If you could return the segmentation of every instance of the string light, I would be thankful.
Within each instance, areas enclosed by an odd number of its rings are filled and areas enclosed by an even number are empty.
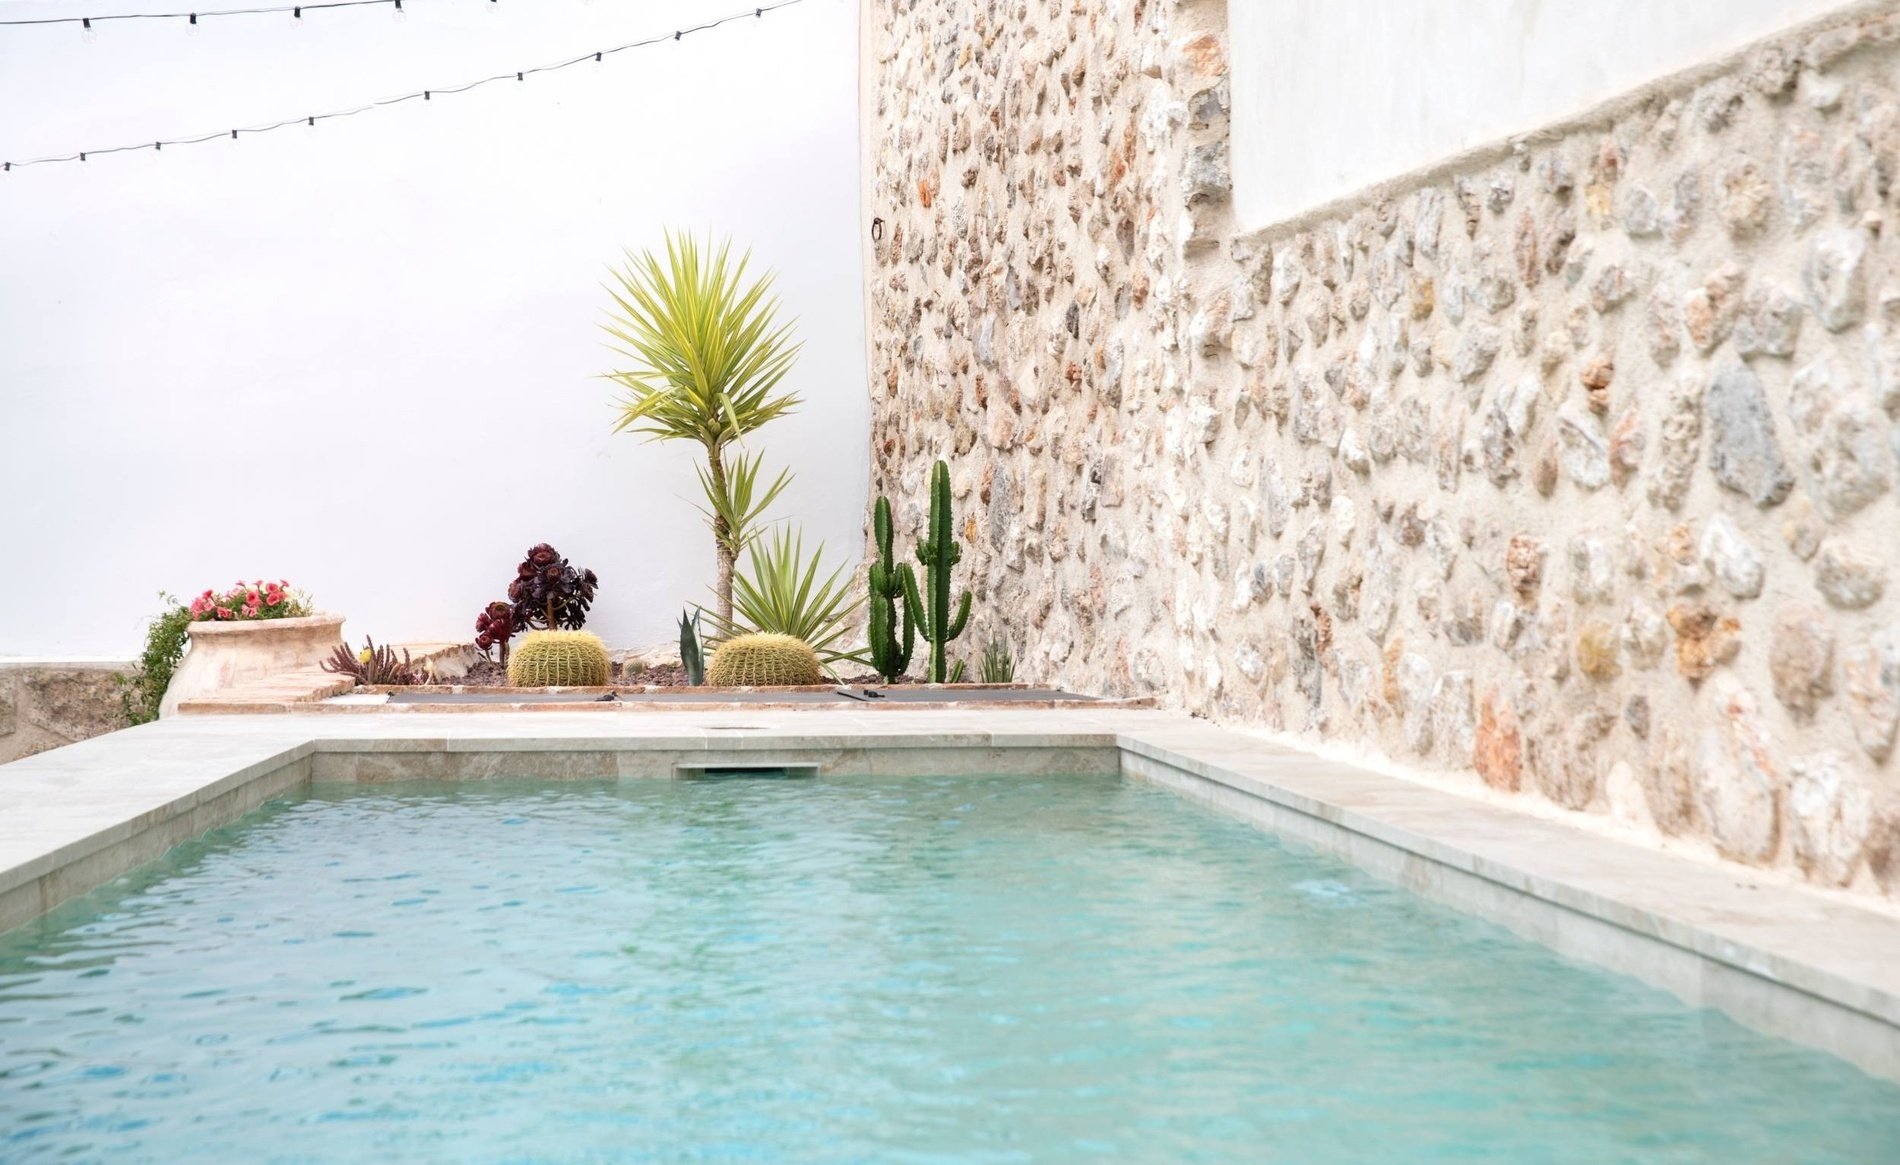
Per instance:
[[[0,26],[26,26],[80,24],[84,30],[91,30],[95,22],[151,20],[184,20],[195,26],[201,18],[262,15],[290,14],[293,19],[301,19],[303,12],[330,9],[340,9],[370,6],[392,6],[401,12],[403,0],[318,0],[318,2],[292,6],[153,13],[115,13],[82,17],[74,16],[48,17],[0,20]]]
[[[557,71],[588,62],[599,63],[609,56],[668,41],[678,41],[685,35],[708,31],[734,21],[760,18],[767,13],[798,4],[804,0],[780,0],[773,4],[733,13],[693,26],[538,66],[497,74],[455,86],[424,89],[339,110],[299,116],[263,124],[224,129],[191,137],[171,138],[0,163],[0,172],[37,165],[70,162],[85,162],[89,156],[148,150],[159,151],[166,146],[192,145],[225,138],[235,139],[241,134],[261,134],[300,124],[312,128],[320,121],[341,119],[414,100],[432,101],[436,97],[461,94],[502,80],[524,81],[526,76]],[[340,6],[350,0],[340,0],[331,6]],[[303,5],[309,8],[327,5]]]

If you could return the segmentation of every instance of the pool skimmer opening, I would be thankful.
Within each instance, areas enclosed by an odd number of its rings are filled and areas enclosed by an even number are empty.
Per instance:
[[[813,779],[818,775],[818,766],[814,764],[762,764],[758,765],[693,763],[676,764],[673,779],[696,781]]]

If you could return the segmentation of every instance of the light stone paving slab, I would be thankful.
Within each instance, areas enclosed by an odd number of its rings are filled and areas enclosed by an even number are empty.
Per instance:
[[[1292,840],[1342,857],[1431,898],[1497,921],[1566,955],[1635,975],[1695,1005],[1717,1007],[1751,1026],[1835,1053],[1876,1074],[1900,1080],[1900,920],[1835,896],[1762,880],[1744,869],[1706,864],[1231,732],[1177,714],[1131,709],[913,709],[903,712],[812,708],[667,712],[355,716],[241,715],[180,718],[118,732],[0,767],[0,928],[17,925],[277,796],[292,793],[314,780],[480,779],[501,774],[559,779],[665,778],[679,761],[720,764],[812,763],[831,775],[993,771],[1040,774],[1119,771],[1164,785]]]

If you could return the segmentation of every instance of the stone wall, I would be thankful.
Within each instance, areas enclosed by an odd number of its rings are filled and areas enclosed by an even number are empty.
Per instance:
[[[133,664],[50,661],[0,661],[0,764],[125,727],[119,676],[131,674]]]
[[[1900,896],[1900,594],[1900,510],[1893,484],[1900,426],[1900,242],[1888,233],[1900,170],[1900,17],[1891,4],[1859,8],[1532,135],[1484,149],[1255,235],[1232,228],[1224,6],[1214,0],[865,0],[863,38],[874,491],[889,494],[914,535],[932,460],[950,459],[976,610],[964,652],[999,632],[1019,649],[1021,678],[1158,698],[1198,714],[1366,747],[1405,767],[1446,769],[1496,789],[1710,843],[1729,860],[1796,868],[1815,882]]]

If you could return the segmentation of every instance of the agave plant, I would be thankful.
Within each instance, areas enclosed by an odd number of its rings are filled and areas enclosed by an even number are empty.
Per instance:
[[[715,639],[722,640],[748,633],[786,634],[809,644],[829,672],[840,662],[867,664],[864,648],[849,649],[856,614],[865,600],[852,596],[853,570],[847,563],[823,575],[823,544],[808,556],[803,549],[802,534],[782,528],[770,537],[758,538],[747,550],[747,569],[733,578],[734,614],[730,619],[708,612]]]
[[[778,388],[799,352],[789,324],[776,323],[777,302],[770,292],[772,277],[747,278],[749,255],[732,256],[730,243],[667,234],[664,255],[630,253],[608,290],[615,304],[605,328],[629,367],[607,374],[626,391],[615,430],[640,433],[652,440],[692,440],[702,445],[707,463],[699,472],[715,544],[717,617],[730,621],[734,616],[733,574],[751,523],[787,480],[784,473],[755,505],[758,460],[729,462],[727,447],[770,421],[798,407],[799,397]]]
[[[679,619],[681,660],[688,684],[692,686],[702,686],[705,681],[705,659],[701,626],[702,612],[695,610],[690,616],[683,612]]]

